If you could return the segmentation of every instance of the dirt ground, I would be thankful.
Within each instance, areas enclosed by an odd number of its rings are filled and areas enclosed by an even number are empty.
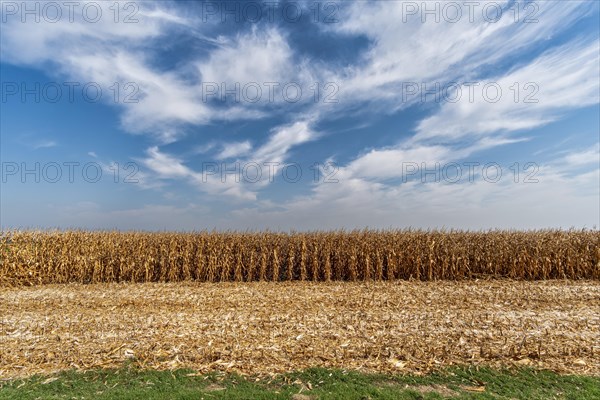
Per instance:
[[[600,281],[546,281],[532,282],[494,280],[490,281],[435,282],[319,283],[204,283],[57,285],[16,288],[0,288],[0,379],[62,370],[118,367],[127,362],[158,369],[189,368],[202,372],[218,370],[265,375],[318,366],[397,373],[420,373],[455,364],[532,366],[567,373],[600,375]]]

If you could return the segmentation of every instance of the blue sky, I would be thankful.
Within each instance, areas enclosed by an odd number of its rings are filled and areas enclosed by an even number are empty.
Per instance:
[[[312,1],[230,2],[171,1],[111,2],[1,2],[0,68],[2,85],[0,153],[2,168],[0,215],[2,228],[54,228],[179,230],[226,229],[306,230],[344,228],[400,228],[404,227],[482,229],[497,228],[596,227],[600,226],[600,15],[597,1],[536,1],[427,2],[395,1],[324,2]]]

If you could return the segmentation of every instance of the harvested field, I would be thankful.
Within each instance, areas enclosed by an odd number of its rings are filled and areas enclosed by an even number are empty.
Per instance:
[[[600,281],[548,281],[474,280],[470,281],[413,282],[245,283],[218,283],[68,284],[0,289],[0,377],[7,378],[72,368],[81,369],[118,367],[128,360],[145,368],[168,369],[187,367],[203,372],[218,370],[263,375],[318,366],[399,373],[422,372],[454,364],[471,364],[497,366],[517,364],[581,374],[600,375]]]
[[[489,277],[534,280],[557,279],[600,279],[600,232],[596,230],[567,231],[559,230],[467,232],[455,231],[364,231],[344,231],[297,233],[249,232],[245,233],[225,232],[172,233],[59,231],[53,232],[6,232],[0,236],[0,285],[11,286],[65,283],[160,282],[196,281],[200,282],[303,281],[433,280],[455,280]]]

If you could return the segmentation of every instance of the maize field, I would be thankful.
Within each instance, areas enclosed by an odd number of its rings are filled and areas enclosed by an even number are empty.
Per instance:
[[[600,232],[596,230],[489,231],[485,232],[403,230],[394,231],[360,230],[298,233],[246,232],[212,232],[176,233],[64,231],[6,231],[0,237],[0,286],[28,286],[45,284],[135,282],[181,282],[316,281],[461,280],[487,277],[526,280],[567,279],[600,279]]]
[[[495,280],[363,282],[295,282],[205,283],[189,282],[167,283],[117,283],[49,285],[22,287],[0,287],[0,379],[43,374],[72,369],[118,368],[129,362],[140,368],[163,370],[189,368],[202,373],[222,371],[265,376],[313,367],[335,368],[396,374],[427,373],[446,366],[466,365],[495,367],[525,366],[561,372],[600,376],[600,285],[598,281],[576,280],[519,281],[499,279]]]
[[[5,231],[0,236],[0,378],[13,378],[73,369],[117,368],[128,362],[145,369],[190,368],[201,373],[218,371],[267,376],[316,366],[388,373],[426,373],[450,365],[527,366],[569,373],[600,375],[598,332],[600,328],[600,232],[596,230],[487,231],[483,232],[405,230],[389,231],[365,230],[299,233],[251,232],[216,232],[170,233],[87,231]]]

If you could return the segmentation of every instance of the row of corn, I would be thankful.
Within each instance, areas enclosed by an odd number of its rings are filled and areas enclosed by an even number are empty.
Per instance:
[[[318,281],[341,280],[351,281],[404,279],[427,280],[453,280],[492,277],[532,280],[549,279],[600,279],[600,231],[593,230],[488,231],[484,232],[403,230],[393,231],[356,230],[297,233],[253,232],[207,232],[177,233],[66,231],[9,231],[0,233],[0,285],[10,286],[58,283],[203,281]]]

